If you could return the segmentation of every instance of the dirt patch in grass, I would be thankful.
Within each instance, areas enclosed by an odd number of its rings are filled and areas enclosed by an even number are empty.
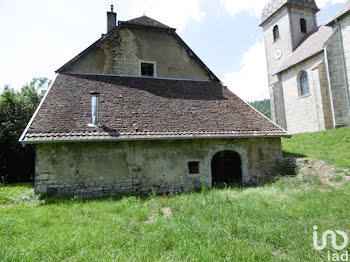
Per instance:
[[[172,214],[172,209],[169,207],[165,207],[163,208],[162,209],[163,217],[170,217]]]
[[[165,218],[170,217],[173,213],[171,208],[167,206],[168,207],[165,207],[161,208],[161,213],[163,218]],[[162,217],[160,217],[155,214],[152,214],[147,217],[147,219],[143,222],[146,224],[150,224],[161,218]]]
[[[347,169],[340,168],[321,160],[310,158],[295,158],[296,165],[298,177],[299,177],[309,184],[329,186],[335,187],[339,187],[345,183],[345,182],[350,180],[349,170]]]

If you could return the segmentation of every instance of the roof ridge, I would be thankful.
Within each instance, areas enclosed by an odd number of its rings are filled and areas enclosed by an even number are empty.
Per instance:
[[[168,29],[174,29],[152,18],[145,15],[142,15],[142,16],[125,21],[119,21],[119,23],[124,24],[140,25],[143,26],[159,28]]]

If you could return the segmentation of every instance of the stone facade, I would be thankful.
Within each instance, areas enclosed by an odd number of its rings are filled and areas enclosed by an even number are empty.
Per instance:
[[[95,47],[93,50],[82,56],[70,67],[69,72],[110,74],[121,75],[140,75],[140,61],[150,61],[156,63],[156,77],[190,79],[210,80],[208,73],[174,37],[166,31],[153,29],[125,28],[121,28],[114,31],[114,33],[106,39],[100,47]]]
[[[305,132],[313,132],[321,130],[326,130],[332,120],[329,118],[329,114],[324,115],[324,104],[322,100],[328,93],[328,82],[325,74],[323,74],[324,63],[323,58],[323,54],[319,54],[305,62],[289,69],[282,74],[282,80],[285,99],[285,112],[288,131],[292,133]],[[309,80],[310,93],[305,95],[301,95],[299,83],[299,72],[307,72]],[[325,91],[324,92],[322,97],[321,90]]]
[[[347,126],[350,122],[349,97],[347,89],[349,90],[348,82],[350,69],[347,65],[350,65],[349,47],[350,43],[350,29],[349,25],[350,19],[350,15],[340,21],[340,27],[334,24],[333,29],[334,33],[325,46],[328,64],[328,68],[330,84],[330,88],[332,91],[331,97],[332,99],[335,127]],[[341,50],[343,46],[344,50]]]
[[[350,76],[350,16],[346,15],[333,24],[333,33],[325,43],[323,48],[296,62],[291,66],[284,68],[293,55],[302,57],[308,50],[300,51],[300,47],[309,36],[301,32],[300,19],[305,19],[307,24],[307,32],[311,34],[319,34],[321,40],[325,30],[313,31],[317,26],[316,15],[317,9],[311,9],[307,7],[283,4],[278,10],[262,23],[264,31],[265,46],[268,70],[269,89],[270,91],[272,120],[285,129],[290,133],[311,132],[326,130],[350,124],[350,105],[348,80]],[[300,95],[300,74],[307,71],[309,83],[310,93],[303,96]],[[273,29],[274,25],[279,25],[280,37],[279,41],[273,42]],[[282,55],[278,59],[275,55],[276,50],[281,50]]]
[[[40,193],[47,193],[53,195],[73,195],[91,198],[114,195],[120,192],[133,192],[146,193],[153,189],[159,192],[176,192],[200,187],[204,184],[208,188],[212,187],[211,168],[211,162],[214,155],[219,152],[226,150],[234,151],[240,154],[243,183],[247,184],[251,181],[264,176],[272,171],[278,161],[281,161],[282,157],[280,138],[230,139],[154,141],[106,142],[74,143],[40,144],[36,145],[36,159],[35,192]],[[189,161],[199,161],[199,174],[189,174],[188,165]]]

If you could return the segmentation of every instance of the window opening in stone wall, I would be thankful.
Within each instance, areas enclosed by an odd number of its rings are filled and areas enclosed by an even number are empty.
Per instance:
[[[309,83],[308,76],[307,72],[303,72],[300,76],[300,87],[301,95],[304,95],[310,93],[309,87]]]
[[[154,76],[154,64],[150,63],[141,63],[141,75],[144,76]]]
[[[189,174],[199,174],[199,162],[197,161],[192,161],[194,162],[189,162],[188,164]]]
[[[279,38],[280,40],[280,34],[278,25],[275,25],[273,29],[273,34],[274,42],[276,42]]]
[[[307,33],[307,23],[305,19],[303,18],[301,19],[300,20],[300,28],[302,33]]]

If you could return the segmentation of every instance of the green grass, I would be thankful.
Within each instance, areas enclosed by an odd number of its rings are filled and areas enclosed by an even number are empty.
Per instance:
[[[240,261],[327,261],[328,251],[334,252],[330,244],[324,251],[316,251],[313,247],[313,226],[317,225],[319,229],[319,238],[325,230],[343,230],[350,236],[350,182],[345,182],[344,169],[350,167],[349,127],[332,131],[295,135],[291,140],[283,139],[284,150],[291,154],[318,158],[337,165],[336,175],[331,178],[338,186],[323,185],[318,175],[314,173],[308,175],[279,177],[277,181],[260,187],[250,188],[228,188],[208,190],[204,189],[200,192],[190,192],[177,195],[140,197],[136,196],[122,196],[110,199],[85,201],[75,198],[44,198],[34,195],[32,186],[27,184],[0,186],[0,261]],[[168,216],[164,216],[163,211],[165,207],[170,208],[172,213]],[[350,252],[350,245],[345,249]]]
[[[334,164],[342,168],[350,169],[350,127],[346,127],[338,129],[320,132],[310,133],[296,134],[290,139],[282,139],[282,143],[284,152],[292,155],[309,157],[317,159],[323,160],[331,164]]]
[[[204,190],[200,193],[193,192],[170,196],[151,196],[146,198],[127,196],[117,199],[86,201],[75,199],[46,198],[41,200],[31,199],[17,203],[8,200],[7,204],[0,207],[0,261],[6,261],[320,261],[325,260],[328,249],[319,252],[314,249],[312,243],[313,225],[317,225],[322,232],[328,229],[339,229],[350,233],[350,182],[337,189],[329,187],[323,189],[317,184],[304,181],[297,177],[282,179],[274,183],[256,188],[237,188]],[[28,194],[28,185],[4,187],[9,195]],[[168,217],[163,217],[162,207],[170,207],[173,213]]]

